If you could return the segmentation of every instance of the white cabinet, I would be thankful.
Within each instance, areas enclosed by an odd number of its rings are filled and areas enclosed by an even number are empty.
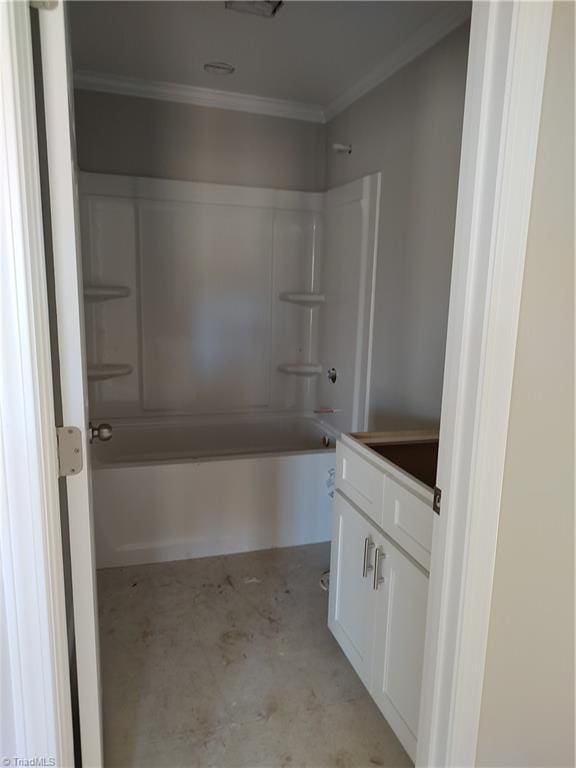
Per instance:
[[[337,488],[406,551],[428,570],[430,566],[430,554],[433,530],[432,498],[434,492],[422,482],[398,468],[391,462],[384,459],[350,436],[345,435],[338,441],[336,453]]]
[[[370,683],[372,656],[373,630],[375,617],[372,595],[368,587],[371,583],[375,542],[375,533],[372,525],[362,517],[340,493],[336,491],[334,500],[331,560],[331,576],[329,616],[329,627],[359,676],[367,687]]]
[[[383,512],[383,520],[382,527],[391,537],[396,542],[424,567],[428,570],[430,566],[430,561],[434,516],[432,508],[432,490],[423,487],[416,479],[404,485],[396,481],[392,477],[388,477],[386,483],[386,494]]]
[[[384,579],[375,595],[374,606],[375,618],[373,630],[374,644],[371,674],[369,689],[375,701],[411,757],[415,758],[418,725],[424,646],[428,580],[426,573],[391,543],[385,540],[381,545],[385,556],[382,574]]]
[[[353,445],[338,443],[337,489],[334,500],[329,619],[329,627],[345,653],[411,758],[415,759],[417,739],[424,647],[428,584],[428,566],[433,520],[431,489],[386,462],[378,463]]]
[[[341,441],[338,441],[336,453],[337,487],[378,525],[382,526],[383,518],[384,493],[386,477],[380,469],[356,451],[351,449]]]

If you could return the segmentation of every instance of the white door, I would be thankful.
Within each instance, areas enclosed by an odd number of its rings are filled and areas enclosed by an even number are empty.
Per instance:
[[[415,760],[425,637],[428,584],[428,576],[418,565],[387,540],[379,536],[376,542],[376,551],[382,553],[381,580],[375,593],[374,654],[370,690],[376,702],[411,758]]]
[[[72,118],[72,81],[67,39],[64,3],[58,3],[54,9],[39,12],[48,168],[61,392],[64,425],[77,426],[83,433],[84,468],[78,475],[66,478],[67,490],[74,618],[74,625],[82,762],[85,768],[102,765],[102,752],[95,560],[91,496],[89,449],[87,438],[88,418],[87,385],[84,343],[82,277]]]
[[[374,546],[374,529],[354,507],[337,491],[334,498],[329,619],[329,627],[364,684],[369,688],[374,617],[372,609],[372,582]]]

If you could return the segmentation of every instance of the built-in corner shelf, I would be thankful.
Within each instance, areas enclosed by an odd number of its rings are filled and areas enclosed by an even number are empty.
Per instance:
[[[130,289],[126,286],[97,285],[91,284],[86,284],[84,287],[84,296],[87,302],[97,302],[106,301],[114,299],[125,298],[130,295]]]
[[[132,365],[128,364],[90,364],[87,369],[89,381],[99,381],[128,375],[132,373],[133,369]]]
[[[279,294],[279,298],[283,301],[310,307],[318,306],[325,303],[325,295],[321,293],[305,292],[284,292]]]
[[[322,367],[320,364],[312,363],[286,363],[278,365],[278,371],[287,374],[309,377],[320,375],[322,372]]]

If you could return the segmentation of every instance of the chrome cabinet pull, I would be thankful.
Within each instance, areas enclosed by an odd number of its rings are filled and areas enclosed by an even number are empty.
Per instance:
[[[374,544],[372,541],[370,536],[365,538],[364,543],[363,565],[362,574],[363,578],[367,577],[368,573],[373,567],[370,562],[370,551]]]
[[[384,578],[381,574],[381,562],[386,556],[379,546],[375,551],[374,571],[373,580],[373,589],[378,590],[380,584],[384,582]]]

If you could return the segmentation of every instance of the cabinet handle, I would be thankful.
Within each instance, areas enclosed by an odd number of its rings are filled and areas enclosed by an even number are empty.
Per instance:
[[[379,546],[375,551],[374,571],[373,580],[373,589],[378,590],[380,584],[384,582],[384,578],[381,574],[381,562],[386,556]]]
[[[362,574],[363,578],[367,577],[368,573],[373,567],[370,562],[370,551],[374,544],[372,541],[370,535],[364,539],[364,546],[363,563]]]

